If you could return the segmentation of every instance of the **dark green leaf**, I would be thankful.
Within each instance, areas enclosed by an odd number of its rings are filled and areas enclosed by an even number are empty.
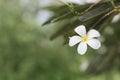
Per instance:
[[[112,6],[110,2],[107,2],[107,3],[100,6],[99,7],[88,12],[79,17],[79,20],[83,22],[95,17],[107,12],[111,10],[112,8]]]

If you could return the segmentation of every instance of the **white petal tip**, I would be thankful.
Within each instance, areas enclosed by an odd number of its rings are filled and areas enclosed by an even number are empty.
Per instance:
[[[77,36],[73,36],[68,38],[70,39],[69,42],[69,46],[71,46],[71,47],[75,45],[81,41],[81,37]]]
[[[100,33],[96,30],[94,29],[90,29],[92,30],[89,30],[87,35],[89,38],[100,37]]]
[[[77,27],[74,29],[75,32],[81,36],[85,36],[86,34],[86,29],[84,25],[81,25]]]
[[[78,54],[83,55],[87,52],[83,53],[78,52]]]
[[[101,46],[101,42],[99,40],[95,39],[92,39],[87,42],[89,46],[93,48],[94,49],[99,49]]]
[[[100,44],[95,48],[93,49],[99,49],[101,46],[101,44]]]
[[[78,50],[78,54],[83,55],[86,53],[87,49],[87,44],[82,42],[78,45],[77,52]]]
[[[74,46],[74,44],[73,46],[70,42],[69,45],[70,47]]]
[[[80,29],[83,30],[81,29],[85,29],[85,26],[83,25],[81,25],[77,27],[73,30],[76,32]]]

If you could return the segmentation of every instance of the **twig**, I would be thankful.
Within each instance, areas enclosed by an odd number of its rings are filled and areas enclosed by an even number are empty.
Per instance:
[[[105,0],[102,0],[98,1],[98,2],[93,4],[90,6],[88,6],[90,7],[86,9],[86,10],[79,14],[80,15],[84,14],[90,10],[95,6],[103,2]]]
[[[114,12],[120,11],[119,10],[120,6],[115,7],[114,9],[107,13],[96,22],[91,28],[93,28],[106,17],[113,13]]]

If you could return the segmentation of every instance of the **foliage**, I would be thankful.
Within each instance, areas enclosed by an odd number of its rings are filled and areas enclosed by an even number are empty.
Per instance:
[[[44,32],[41,28],[41,27],[36,24],[36,15],[39,11],[38,1],[31,0],[27,3],[23,4],[22,2],[21,4],[21,0],[0,0],[0,80],[89,80],[101,80],[101,78],[104,80],[111,78],[111,80],[119,80],[119,76],[118,67],[120,66],[119,62],[119,58],[116,53],[115,57],[112,57],[112,61],[115,60],[114,67],[113,69],[112,63],[110,66],[112,67],[109,72],[104,72],[103,74],[98,76],[88,75],[84,75],[84,72],[80,71],[79,67],[85,59],[88,59],[88,62],[93,56],[95,59],[94,53],[96,53],[92,50],[90,48],[88,52],[89,53],[84,56],[79,56],[74,48],[72,49],[67,46],[65,46],[61,45],[62,41],[61,37],[53,42],[49,40],[47,36],[45,35],[49,33],[50,32]],[[118,46],[119,36],[119,22],[116,23],[111,25],[112,30],[115,30],[115,34],[109,35],[104,31],[103,30],[103,34],[106,38],[106,40],[105,45],[110,46],[106,48],[110,49],[109,48],[119,52],[119,47],[116,46],[117,43]],[[72,20],[76,20],[79,24],[79,21],[75,18],[71,19],[69,15],[68,18],[64,18],[72,21],[72,25],[73,24],[77,26]],[[56,7],[55,7],[58,11],[61,10]],[[64,9],[68,9],[66,6]],[[66,28],[70,26],[65,26]],[[110,39],[111,37],[115,39]],[[109,52],[113,55],[111,51]],[[87,5],[86,7],[84,7],[86,10]],[[70,10],[66,11],[69,12],[69,11]],[[112,48],[115,47],[117,48]],[[99,66],[95,67],[96,68]]]
[[[90,64],[86,72],[89,73],[94,73],[92,74],[100,73],[109,68],[113,67],[115,66],[110,66],[116,63],[117,68],[118,66],[119,68],[119,61],[117,64],[116,61],[120,59],[119,49],[119,43],[120,39],[118,35],[118,33],[120,29],[118,26],[120,25],[119,22],[119,21],[116,23],[112,23],[112,20],[115,15],[119,13],[120,5],[120,1],[118,0],[110,0],[106,2],[103,1],[105,0],[101,0],[100,2],[93,4],[79,5],[68,3],[64,3],[67,5],[63,5],[58,7],[52,7],[49,9],[48,7],[48,10],[53,10],[51,11],[55,12],[55,15],[46,21],[43,25],[56,22],[59,21],[59,22],[64,20],[64,25],[60,25],[61,29],[59,29],[53,34],[51,38],[52,40],[60,36],[63,36],[65,40],[65,42],[64,44],[68,43],[69,37],[75,34],[75,32],[73,31],[75,27],[79,26],[84,24],[88,30],[92,28],[98,29],[101,32],[105,39],[104,43],[103,43],[106,49],[106,52],[98,52],[102,54],[99,54],[95,56],[97,57],[93,59]],[[113,35],[110,31],[111,35],[107,35],[107,34],[108,33],[103,30],[106,29],[109,28],[113,30],[111,31],[114,31]],[[68,9],[69,7],[70,9],[70,10]],[[117,27],[114,27],[115,26]]]

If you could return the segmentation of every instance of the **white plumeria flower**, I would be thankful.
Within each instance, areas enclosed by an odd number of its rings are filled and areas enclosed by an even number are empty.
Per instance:
[[[69,44],[69,46],[73,46],[79,43],[77,50],[79,54],[83,55],[83,53],[84,55],[87,50],[87,44],[94,49],[96,49],[100,48],[101,44],[101,42],[97,39],[95,38],[100,36],[100,34],[97,30],[93,29],[89,30],[87,34],[86,31],[86,29],[84,25],[81,25],[74,29],[74,31],[79,35],[77,35],[70,37]]]

